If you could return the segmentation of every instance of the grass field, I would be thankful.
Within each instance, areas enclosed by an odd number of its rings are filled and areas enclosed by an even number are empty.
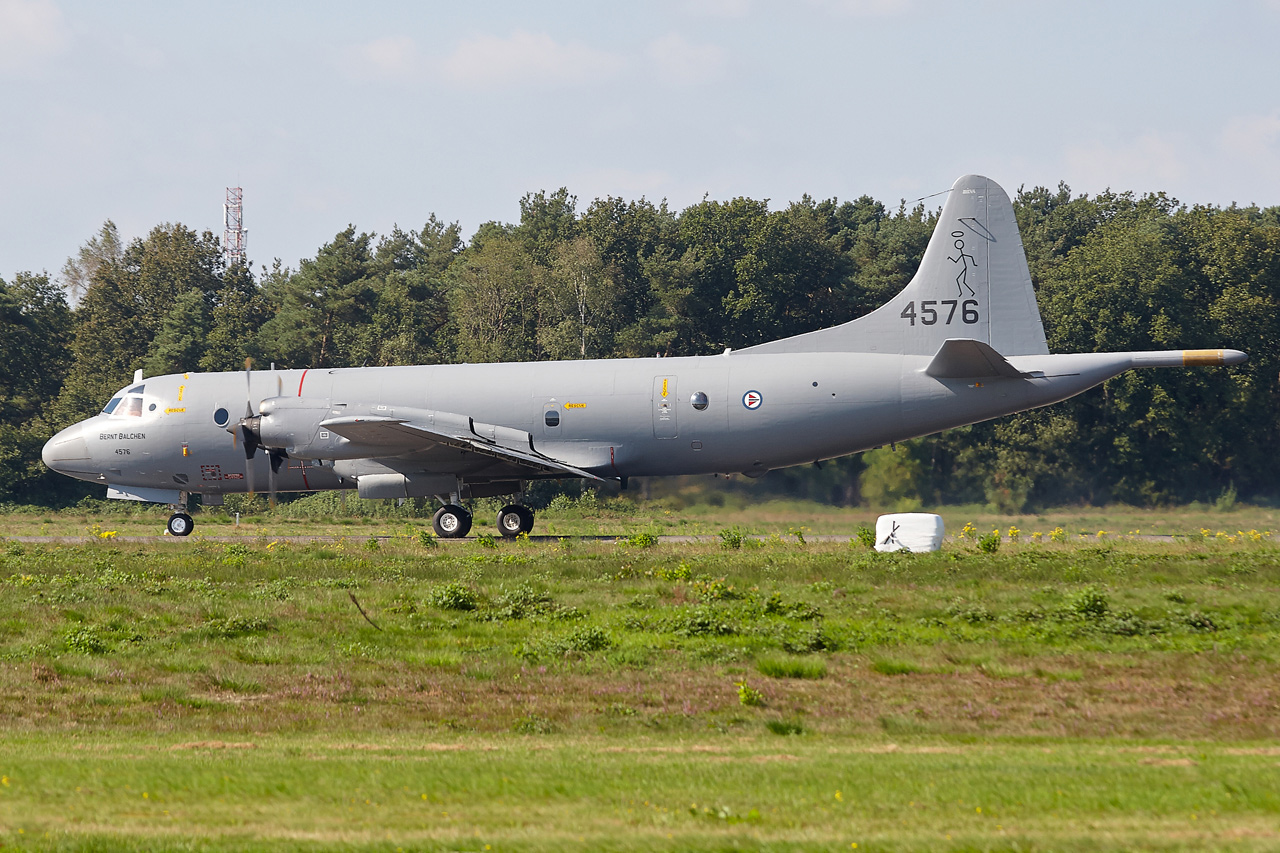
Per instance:
[[[539,522],[620,539],[434,542],[420,519],[262,519],[241,525],[238,540],[125,542],[91,533],[151,526],[159,516],[3,516],[8,535],[75,535],[81,542],[0,542],[0,844],[21,849],[574,850],[1155,850],[1280,849],[1280,550],[1266,533],[1269,509],[1152,517],[1142,531],[1186,534],[1175,543],[1119,539],[1131,518],[1047,514],[1041,521],[949,516],[950,530],[1022,527],[990,554],[965,537],[930,555],[877,555],[850,541],[803,541],[836,521],[781,507],[689,511],[714,541],[653,544],[671,517],[574,506]],[[330,541],[291,543],[283,535],[332,529],[346,535]],[[844,534],[872,518],[845,512]],[[235,530],[206,520],[198,532]],[[728,526],[764,535],[741,540]]]
[[[800,531],[807,534],[851,536],[859,525],[873,526],[879,511],[864,507],[845,508],[804,501],[756,500],[738,493],[710,493],[693,502],[674,496],[642,503],[625,497],[598,499],[590,492],[581,502],[562,498],[537,515],[534,536],[619,536],[645,529],[660,534],[714,535],[727,527],[764,535]],[[1027,536],[1060,527],[1073,536],[1095,537],[1100,530],[1113,537],[1134,534],[1175,535],[1195,534],[1206,528],[1215,532],[1280,531],[1280,509],[1233,503],[1224,509],[1193,504],[1185,507],[1148,509],[1116,505],[1104,507],[1066,507],[1010,516],[980,505],[938,507],[949,532],[958,533],[969,522],[984,532],[1016,526]],[[197,534],[209,536],[275,537],[293,535],[391,535],[428,527],[430,511],[399,510],[385,501],[369,501],[330,493],[313,495],[271,511],[262,496],[240,505],[196,511]],[[0,507],[0,533],[8,536],[83,535],[95,526],[115,531],[121,536],[152,536],[162,531],[168,511],[164,506],[114,501],[92,501],[84,508],[54,513],[33,508],[5,512]],[[478,501],[473,534],[496,534],[494,517],[502,501]]]

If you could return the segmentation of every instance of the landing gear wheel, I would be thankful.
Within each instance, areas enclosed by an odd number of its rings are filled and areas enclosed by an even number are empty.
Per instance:
[[[181,537],[189,535],[194,530],[194,523],[191,517],[185,513],[179,512],[170,516],[167,523],[167,529],[170,535]]]
[[[472,514],[463,508],[455,505],[445,505],[435,512],[432,523],[435,533],[442,538],[460,538],[466,536],[472,525]]]
[[[497,518],[497,527],[502,536],[512,539],[522,533],[527,533],[533,528],[534,516],[531,510],[519,505],[508,505],[499,512]]]

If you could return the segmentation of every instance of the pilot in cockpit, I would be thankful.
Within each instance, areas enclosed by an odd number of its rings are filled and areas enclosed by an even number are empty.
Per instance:
[[[141,417],[143,413],[143,399],[144,385],[138,385],[127,390],[120,396],[113,397],[104,408],[102,414],[118,417]]]

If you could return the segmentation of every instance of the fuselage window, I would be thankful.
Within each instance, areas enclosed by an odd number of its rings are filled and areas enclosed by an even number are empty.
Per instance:
[[[691,404],[695,410],[702,411],[708,408],[709,402],[708,395],[704,392],[699,391],[694,393],[691,397]]]
[[[140,396],[131,396],[125,398],[123,407],[119,414],[123,416],[134,417],[141,417],[143,409],[143,398]]]
[[[113,397],[103,409],[103,414],[112,414],[121,401],[121,397]]]
[[[547,409],[544,414],[544,422],[547,427],[557,427],[560,423],[560,415],[557,409]]]
[[[225,427],[229,420],[229,412],[224,408],[218,408],[213,415],[213,420],[216,425],[220,427]]]

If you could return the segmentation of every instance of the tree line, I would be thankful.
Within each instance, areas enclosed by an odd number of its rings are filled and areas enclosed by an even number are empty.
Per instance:
[[[165,223],[126,243],[110,221],[63,266],[60,277],[24,272],[0,283],[0,501],[55,504],[81,497],[89,487],[43,471],[39,447],[56,429],[92,414],[141,367],[146,374],[242,369],[247,357],[260,366],[318,367],[712,354],[843,322],[870,312],[907,284],[919,264],[939,213],[920,204],[893,209],[865,195],[854,201],[802,199],[774,211],[762,200],[703,201],[678,212],[643,199],[597,198],[580,211],[577,199],[564,189],[525,195],[518,224],[485,223],[465,242],[458,226],[430,216],[421,228],[379,235],[348,227],[293,269],[276,260],[270,267],[227,266],[215,235]],[[1074,194],[1064,185],[1020,190],[1013,201],[1052,352],[1233,347],[1251,355],[1242,367],[1130,372],[1065,403],[918,440],[823,466],[772,473],[768,488],[831,502],[893,504],[987,502],[1012,511],[1063,502],[1173,503],[1235,495],[1263,500],[1276,495],[1280,314],[1280,208],[1187,206],[1161,193]]]

